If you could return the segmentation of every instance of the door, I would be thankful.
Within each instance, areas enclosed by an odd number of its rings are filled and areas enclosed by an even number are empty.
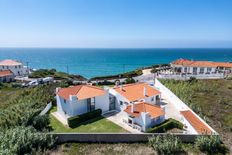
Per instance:
[[[109,110],[115,110],[116,107],[115,106],[116,99],[115,96],[111,95],[109,97],[110,104],[109,106]]]

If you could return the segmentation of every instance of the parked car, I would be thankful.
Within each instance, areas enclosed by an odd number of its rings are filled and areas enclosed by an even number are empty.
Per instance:
[[[36,80],[30,82],[26,85],[29,86],[35,86],[39,85],[38,81]]]
[[[54,80],[54,78],[52,77],[45,77],[47,78],[43,78],[43,82],[46,83],[53,82]]]

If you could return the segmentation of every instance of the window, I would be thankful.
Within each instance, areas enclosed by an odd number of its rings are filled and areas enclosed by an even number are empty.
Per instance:
[[[202,66],[200,69],[200,74],[203,74],[204,72],[204,68]]]
[[[64,103],[66,103],[66,100],[64,98]]]
[[[185,73],[187,73],[187,67],[185,67],[184,70]]]
[[[193,67],[193,73],[196,74],[197,74],[197,67]]]
[[[125,105],[128,105],[128,102],[124,102]]]
[[[212,70],[212,68],[207,68],[207,72],[210,73]]]
[[[120,105],[123,105],[123,103],[124,102],[120,101]]]
[[[17,66],[14,67],[17,69]]]

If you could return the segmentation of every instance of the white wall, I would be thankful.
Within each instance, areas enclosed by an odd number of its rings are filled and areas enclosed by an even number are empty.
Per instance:
[[[95,109],[102,109],[102,112],[106,112],[109,111],[109,93],[108,92],[104,95],[95,97],[95,102],[96,100],[95,105]]]
[[[0,70],[11,70],[15,76],[21,76],[28,75],[28,71],[27,68],[22,65],[19,65],[15,66],[0,66]]]
[[[129,105],[130,101],[129,101],[124,97],[113,89],[111,89],[113,88],[109,89],[109,93],[113,95],[114,96],[115,96],[116,101],[115,99],[116,104],[115,102],[116,106],[115,104],[116,110],[121,111],[125,109],[127,105],[125,104],[124,104],[126,101]],[[124,105],[120,105],[120,101],[124,102],[123,103],[123,104]]]

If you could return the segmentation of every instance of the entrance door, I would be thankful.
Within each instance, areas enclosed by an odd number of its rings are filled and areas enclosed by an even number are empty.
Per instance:
[[[115,96],[111,95],[109,97],[110,104],[109,106],[109,110],[115,110],[116,107],[115,106],[116,99]]]

